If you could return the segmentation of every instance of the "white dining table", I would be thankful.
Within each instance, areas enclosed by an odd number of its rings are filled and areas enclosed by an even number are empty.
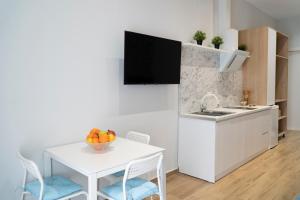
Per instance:
[[[120,137],[113,141],[107,149],[100,151],[96,151],[89,146],[84,142],[80,142],[49,148],[44,151],[44,175],[47,177],[52,175],[52,164],[53,160],[58,162],[82,174],[88,178],[88,200],[97,200],[97,185],[98,179],[125,169],[127,165],[130,161],[153,155],[164,151],[164,149],[162,148],[133,141]],[[166,175],[163,166],[161,171],[163,200],[166,200]]]

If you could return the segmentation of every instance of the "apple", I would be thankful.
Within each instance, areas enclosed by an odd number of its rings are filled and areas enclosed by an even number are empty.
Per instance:
[[[108,134],[112,134],[112,135],[116,136],[116,133],[112,130],[108,130],[107,132]]]

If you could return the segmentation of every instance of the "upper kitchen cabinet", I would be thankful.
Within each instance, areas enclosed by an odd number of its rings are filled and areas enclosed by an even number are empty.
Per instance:
[[[288,91],[288,36],[273,29],[268,27],[261,27],[239,31],[239,45],[244,44],[246,45],[251,56],[243,65],[243,89],[250,91],[249,104],[262,105],[279,105],[279,136],[285,135],[287,128],[286,126],[287,122],[287,113]]]
[[[252,56],[244,63],[243,70],[244,79],[243,88],[250,91],[249,103],[259,105],[273,105],[278,102],[287,101],[288,79],[288,38],[287,36],[268,27],[260,27],[262,28],[257,28],[239,31],[239,44],[245,44],[250,52]]]
[[[250,93],[249,100],[249,104],[264,105],[275,105],[276,65],[276,39],[277,35],[276,31],[270,28],[266,27],[260,27],[262,28],[257,28],[239,31],[239,45],[244,44],[247,46],[247,50],[250,52],[251,56],[243,65],[243,86],[244,90],[248,90]]]

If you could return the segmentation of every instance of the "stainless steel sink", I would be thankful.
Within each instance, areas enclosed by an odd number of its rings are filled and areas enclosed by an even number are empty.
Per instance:
[[[230,106],[232,107],[228,106],[230,107],[226,107],[224,108],[233,109],[247,110],[254,110],[258,108],[252,107],[248,107],[244,106],[246,107],[242,106]]]
[[[206,111],[202,112],[195,112],[191,114],[199,115],[214,116],[223,116],[233,114],[233,112],[229,112],[215,111]]]

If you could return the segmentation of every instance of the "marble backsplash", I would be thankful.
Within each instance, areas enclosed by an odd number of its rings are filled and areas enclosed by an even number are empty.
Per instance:
[[[239,105],[242,97],[242,70],[231,72],[224,72],[220,73],[218,68],[219,64],[219,54],[214,52],[203,49],[196,46],[190,45],[183,45],[182,50],[181,79],[181,83],[179,89],[180,113],[188,113],[195,112],[200,110],[200,100],[206,93],[210,92],[216,94],[220,101],[222,106]]]

